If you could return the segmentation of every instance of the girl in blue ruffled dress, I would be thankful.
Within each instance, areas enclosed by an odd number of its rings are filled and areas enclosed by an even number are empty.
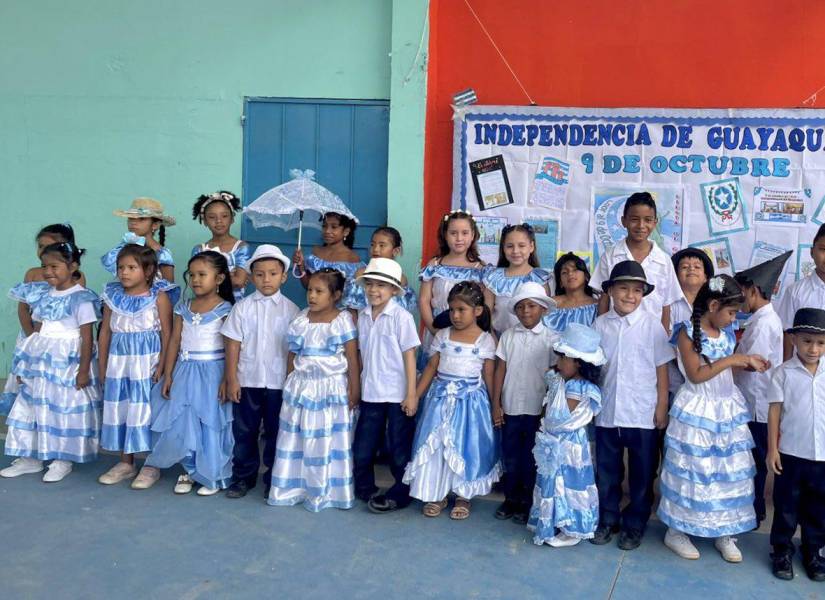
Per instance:
[[[303,286],[307,288],[311,274],[324,269],[334,269],[342,273],[346,280],[353,279],[357,270],[362,269],[366,266],[357,253],[353,249],[355,234],[357,227],[357,220],[344,215],[333,212],[327,212],[322,219],[322,233],[323,245],[314,247],[311,253],[305,256],[299,247],[292,256],[294,275],[299,278]]]
[[[97,458],[99,430],[99,394],[94,357],[93,325],[99,318],[97,295],[78,284],[81,251],[72,242],[61,242],[44,247],[41,254],[44,281],[19,284],[9,292],[12,299],[26,304],[31,308],[34,330],[21,344],[15,353],[12,372],[22,383],[7,419],[5,454],[18,457],[10,466],[0,472],[1,477],[14,477],[43,470],[43,460],[52,460],[43,482],[58,482],[71,472],[73,463],[91,462]]]
[[[276,458],[272,473],[270,493],[267,502],[271,505],[294,505],[300,503],[312,513],[330,507],[349,510],[354,504],[352,446],[356,409],[360,399],[360,387],[357,330],[349,311],[337,309],[346,281],[341,272],[331,267],[312,273],[307,288],[307,307],[291,323],[287,332],[288,349],[287,376],[284,386],[280,422],[276,444]]]
[[[180,298],[180,289],[174,280],[174,261],[170,251],[165,247],[166,227],[175,225],[175,218],[165,214],[162,204],[157,200],[150,198],[135,198],[128,209],[112,211],[114,215],[127,218],[128,231],[117,245],[101,257],[101,262],[104,268],[112,275],[117,276],[117,257],[120,250],[126,244],[144,245],[152,249],[157,255],[157,261],[160,266],[155,279],[154,286],[157,290],[166,292],[173,307]],[[157,233],[158,240],[154,239]]]
[[[572,252],[568,252],[560,257],[554,265],[554,275],[556,296],[552,297],[558,306],[544,318],[545,325],[557,332],[562,333],[570,323],[579,323],[588,327],[592,325],[597,315],[598,303],[596,291],[589,286],[591,275],[584,260]]]
[[[489,393],[492,388],[496,343],[490,332],[490,312],[485,303],[481,286],[475,282],[460,282],[449,291],[448,302],[452,326],[438,331],[434,338],[433,353],[417,385],[416,394],[420,398],[425,394],[413,444],[413,457],[405,471],[403,481],[410,484],[410,495],[424,502],[423,515],[436,518],[446,507],[448,493],[455,493],[457,497],[450,515],[451,519],[462,520],[470,516],[470,498],[490,493],[493,483],[499,480],[502,470],[498,435],[494,432]]]
[[[241,201],[236,195],[228,191],[219,191],[211,194],[199,196],[193,207],[193,219],[197,220],[208,228],[212,235],[211,239],[206,242],[193,247],[191,256],[207,251],[214,251],[223,255],[229,266],[233,291],[236,302],[243,298],[248,279],[248,275],[244,267],[250,256],[250,249],[247,243],[231,235],[230,229],[234,221],[235,214],[241,210]]]
[[[534,533],[534,543],[541,545],[546,543],[554,547],[574,546],[584,539],[592,538],[598,523],[599,511],[598,496],[587,434],[587,426],[601,409],[602,396],[599,386],[600,368],[605,362],[599,333],[589,327],[572,322],[561,335],[561,339],[553,345],[559,357],[555,372],[551,370],[547,374],[548,392],[545,398],[546,407],[540,430],[536,436],[534,451],[538,472],[528,526]]]
[[[453,287],[461,281],[471,281],[480,283],[487,267],[480,259],[477,244],[480,234],[474,218],[467,211],[455,210],[443,216],[439,224],[438,235],[439,255],[428,262],[418,275],[421,282],[418,303],[421,321],[425,329],[422,344],[419,365],[420,369],[424,368],[433,352],[433,337],[439,329],[449,325],[448,312],[448,296]],[[436,321],[440,314],[444,323],[437,327]]]
[[[402,238],[397,229],[387,226],[377,227],[372,236],[370,246],[370,258],[384,258],[396,260],[402,251]],[[341,306],[355,312],[353,319],[357,320],[357,312],[367,306],[365,288],[356,281],[364,272],[366,268],[359,268],[353,278],[347,279]],[[417,297],[415,291],[409,286],[406,276],[402,276],[401,284],[404,292],[394,296],[391,301],[400,305],[413,314],[417,308]]]
[[[188,285],[194,292],[194,299],[180,302],[174,309],[174,323],[161,382],[152,387],[151,398],[152,422],[152,449],[132,487],[139,490],[151,487],[160,477],[160,469],[179,463],[186,473],[178,477],[174,490],[175,494],[188,494],[199,483],[198,495],[211,496],[231,483],[231,464],[234,442],[232,431],[233,415],[230,402],[226,402],[221,388],[225,363],[224,341],[220,329],[234,302],[234,298],[228,266],[225,258],[219,253],[207,251],[190,258],[187,270]]]
[[[549,295],[548,283],[549,275],[547,270],[540,268],[536,252],[535,234],[531,225],[524,223],[505,226],[501,232],[497,267],[486,269],[482,278],[487,304],[492,307],[492,326],[495,333],[499,336],[505,331],[519,322],[512,308],[512,299],[519,287],[526,282],[534,282],[544,285]]]
[[[739,368],[763,371],[770,365],[762,356],[734,354],[736,340],[731,326],[743,301],[743,294],[734,280],[726,275],[718,275],[703,285],[694,302],[692,319],[675,325],[671,342],[677,346],[679,367],[686,379],[674,398],[665,439],[665,454],[660,480],[661,500],[657,515],[668,527],[664,544],[685,559],[699,559],[699,553],[687,535],[715,539],[715,546],[725,560],[740,563],[742,556],[731,536],[756,528],[756,517],[753,505],[755,468],[751,450],[754,445],[748,425],[751,409],[734,383],[732,369]]]
[[[149,247],[128,243],[120,249],[117,258],[117,281],[107,284],[102,295],[104,311],[98,342],[100,373],[104,374],[103,397],[103,425],[100,445],[107,450],[120,452],[120,460],[97,479],[101,484],[110,485],[132,478],[137,474],[134,458],[134,453],[151,451],[151,409],[150,398],[151,386],[163,376],[164,352],[168,345],[172,327],[172,306],[165,292],[157,290],[153,285],[158,268],[156,253]]]
[[[37,246],[37,255],[39,259],[43,249],[48,245],[60,242],[68,242],[75,244],[74,230],[68,223],[47,225],[40,230],[35,239]],[[19,385],[16,377],[9,373],[3,391],[0,395],[0,415],[7,415],[19,391]],[[15,352],[24,339],[34,331],[34,324],[31,317],[31,309],[25,302],[18,302],[18,318],[22,329],[18,334],[15,345]],[[44,282],[42,265],[29,269],[25,274],[23,283]],[[77,281],[82,287],[86,285],[85,277],[78,270],[79,276]]]

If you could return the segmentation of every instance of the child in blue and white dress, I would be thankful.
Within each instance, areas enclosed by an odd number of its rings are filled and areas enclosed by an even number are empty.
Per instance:
[[[402,250],[402,238],[397,229],[387,226],[377,227],[373,233],[370,245],[370,257],[397,260]],[[368,306],[365,289],[357,280],[364,272],[366,267],[357,269],[354,276],[346,281],[344,294],[341,304],[344,308],[354,311],[354,318],[357,319],[357,313]],[[402,292],[392,297],[392,302],[401,306],[409,312],[414,314],[417,308],[417,296],[415,292],[409,285],[406,276],[402,275],[401,284]]]
[[[481,282],[485,287],[486,304],[492,307],[492,330],[500,337],[502,333],[519,322],[512,308],[512,299],[519,287],[526,282],[534,282],[543,285],[549,294],[548,280],[550,275],[547,270],[539,268],[539,263],[536,253],[535,233],[528,223],[505,226],[501,232],[497,267],[485,269]]]
[[[349,311],[336,309],[346,282],[341,271],[330,269],[313,273],[307,283],[307,308],[298,315],[289,326],[287,337],[289,351],[278,435],[276,443],[276,457],[268,500],[269,505],[294,505],[300,503],[312,513],[330,507],[349,510],[354,504],[352,445],[356,410],[360,397],[360,388],[357,331]]]
[[[163,376],[164,352],[168,345],[172,326],[172,306],[165,293],[157,290],[153,285],[158,268],[156,253],[148,247],[128,243],[117,253],[118,281],[107,284],[102,296],[104,311],[98,343],[100,372],[104,374],[103,397],[103,425],[100,445],[107,450],[120,452],[120,460],[97,479],[101,483],[109,486],[131,478],[137,474],[134,454],[151,450],[151,413],[150,394],[152,385]]]
[[[222,387],[225,357],[224,340],[219,330],[231,310],[234,299],[228,265],[220,253],[206,251],[190,259],[187,272],[189,283],[195,296],[192,300],[180,302],[176,307],[172,335],[166,357],[163,380],[152,388],[152,449],[132,487],[139,490],[151,487],[159,478],[161,469],[180,464],[186,472],[178,478],[174,491],[177,495],[189,493],[196,482],[201,486],[196,493],[201,496],[211,496],[231,483],[233,444],[232,424],[233,416],[231,404],[225,401]]]
[[[661,501],[658,510],[658,517],[669,527],[664,542],[673,552],[686,559],[699,559],[699,553],[687,535],[716,539],[715,546],[725,560],[739,563],[743,558],[731,536],[756,528],[753,479],[756,472],[751,451],[754,445],[748,425],[750,409],[742,394],[734,384],[732,368],[749,368],[762,372],[770,366],[762,356],[734,353],[736,342],[731,326],[744,299],[738,284],[728,275],[718,275],[702,286],[694,302],[693,320],[675,325],[671,342],[677,346],[679,367],[686,379],[674,398],[665,439],[665,453],[660,480]]]
[[[162,204],[157,200],[150,198],[136,198],[128,209],[112,211],[115,216],[127,218],[128,231],[117,245],[101,257],[101,263],[105,270],[116,277],[117,273],[117,256],[122,247],[127,244],[145,245],[155,251],[160,266],[155,278],[154,286],[157,290],[166,292],[173,307],[180,298],[180,288],[174,281],[174,261],[170,251],[165,247],[166,227],[175,225],[175,218],[165,214]],[[159,236],[159,240],[155,240],[155,234]]]
[[[244,268],[250,256],[250,248],[247,243],[231,235],[230,229],[234,221],[234,217],[241,209],[241,200],[231,192],[223,190],[206,195],[200,195],[193,207],[193,218],[207,227],[212,235],[211,239],[206,242],[195,245],[192,250],[191,256],[207,251],[214,251],[222,254],[227,261],[229,267],[234,295],[236,302],[243,298],[248,279],[248,274]]]
[[[355,236],[358,223],[357,219],[341,214],[333,212],[327,212],[322,219],[322,231],[323,245],[314,247],[311,253],[305,256],[300,248],[296,249],[292,257],[293,265],[293,274],[300,279],[303,286],[307,288],[311,274],[326,269],[333,269],[342,273],[346,280],[354,279],[356,271],[367,266],[353,249]]]
[[[474,218],[469,212],[455,210],[445,215],[439,223],[438,236],[439,254],[428,262],[418,275],[421,282],[418,301],[421,323],[425,328],[421,349],[419,368],[422,370],[433,353],[433,338],[438,329],[449,325],[449,319],[440,327],[436,325],[436,320],[439,315],[447,315],[449,293],[456,284],[463,281],[472,281],[480,284],[487,267],[480,259],[477,244],[480,234]]]
[[[534,541],[538,546],[547,543],[554,547],[574,546],[584,539],[592,538],[598,524],[599,514],[598,495],[586,427],[601,409],[601,392],[599,386],[600,366],[607,361],[600,346],[601,338],[598,332],[582,324],[572,323],[563,331],[561,339],[553,345],[559,357],[556,370],[547,372],[548,393],[545,397],[545,412],[534,450],[538,471],[528,528],[535,532]]]
[[[9,292],[12,299],[26,304],[32,309],[32,318],[37,324],[33,333],[26,338],[15,353],[12,374],[21,379],[21,385],[6,422],[8,428],[4,453],[18,458],[8,467],[0,472],[1,477],[14,477],[43,470],[43,460],[52,460],[43,482],[61,481],[72,469],[72,463],[83,463],[96,460],[98,452],[100,398],[94,358],[93,326],[99,316],[97,295],[76,283],[82,251],[69,241],[46,246],[41,253],[44,281],[20,284]]]
[[[554,266],[555,295],[553,299],[556,304],[555,310],[547,314],[544,318],[544,324],[557,333],[562,333],[570,323],[577,323],[590,327],[595,320],[598,312],[598,294],[590,285],[591,276],[586,263],[581,257],[571,251],[559,257]]]
[[[44,247],[59,242],[66,242],[75,243],[74,231],[69,223],[47,225],[40,230],[36,236],[37,252],[38,260]],[[18,317],[21,328],[15,343],[15,352],[21,344],[34,330],[34,324],[31,317],[31,308],[25,303],[21,301],[18,305]],[[0,396],[0,415],[8,415],[12,405],[19,391],[19,385],[16,377],[10,373],[6,380],[6,384]],[[24,276],[23,283],[44,282],[42,265],[28,269]],[[76,282],[85,287],[86,281],[82,273],[78,272],[79,276]]]
[[[467,519],[470,514],[470,498],[490,493],[493,484],[499,480],[502,471],[499,441],[493,426],[490,395],[492,389],[496,343],[490,332],[490,313],[485,304],[481,286],[474,282],[462,282],[451,289],[448,299],[452,327],[439,330],[434,339],[434,352],[418,383],[416,393],[419,398],[426,393],[413,442],[413,457],[405,471],[403,481],[410,484],[410,495],[424,502],[423,515],[437,517],[447,505],[447,495],[452,492],[458,496],[449,517],[456,520]]]

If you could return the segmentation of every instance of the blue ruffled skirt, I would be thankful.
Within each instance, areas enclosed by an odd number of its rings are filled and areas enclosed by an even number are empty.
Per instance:
[[[598,524],[599,512],[598,495],[586,427],[573,431],[553,434],[542,431],[537,433],[534,451],[538,472],[528,524],[528,528],[534,532],[534,543],[539,545],[549,542],[557,528],[568,536],[584,539],[592,538]]]
[[[156,331],[112,333],[103,392],[103,426],[101,434],[101,446],[107,450],[122,451],[127,454],[150,451],[151,447],[151,410],[150,397],[152,386],[152,377],[156,370],[161,348],[160,334]]]
[[[231,403],[221,403],[218,394],[224,371],[224,360],[179,360],[175,366],[169,400],[161,396],[162,382],[153,386],[151,393],[152,419],[152,451],[145,463],[158,468],[167,468],[177,463],[182,465],[192,480],[208,488],[226,488],[231,481],[234,439],[232,432],[233,413]]]
[[[501,477],[500,442],[498,433],[493,426],[488,393],[478,378],[474,380],[438,374],[431,384],[421,410],[413,445],[413,458],[406,468],[403,481],[410,484],[410,495],[425,502],[439,502],[451,491],[465,499],[490,493],[492,486]]]
[[[731,385],[732,393],[725,395],[706,393],[702,386],[686,382],[677,393],[670,411],[670,420],[665,439],[665,455],[660,481],[661,500],[657,514],[666,525],[685,533],[701,537],[713,538],[750,531],[756,527],[756,518],[753,506],[755,466],[751,451],[754,445],[748,426],[750,412],[740,392]]]

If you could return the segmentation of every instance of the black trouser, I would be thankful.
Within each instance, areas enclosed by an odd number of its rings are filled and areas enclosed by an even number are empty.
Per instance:
[[[781,453],[782,474],[775,476],[773,492],[774,512],[770,541],[776,555],[793,554],[794,550],[792,539],[798,525],[801,525],[801,548],[804,561],[814,557],[825,544],[825,461],[813,461]]]
[[[537,415],[506,415],[502,429],[502,460],[505,473],[502,484],[505,499],[528,509],[532,503],[532,496],[536,478],[536,463],[533,455],[536,433],[539,428],[541,417]]]
[[[634,529],[643,532],[649,519],[654,500],[653,487],[659,460],[659,432],[655,429],[627,428],[609,428],[596,426],[596,481],[599,498],[600,526],[620,526],[626,530]],[[625,473],[624,464],[624,450],[628,451],[628,477],[630,501],[623,511],[619,510],[622,497],[622,485]]]
[[[240,402],[233,404],[233,420],[232,427],[234,438],[232,482],[245,481],[250,488],[256,485],[261,459],[259,438],[263,437],[264,442],[263,455],[263,462],[266,468],[263,478],[264,485],[269,487],[276,448],[280,411],[282,403],[282,390],[242,387]],[[261,433],[261,422],[263,422],[263,432]]]
[[[402,412],[400,404],[394,403],[361,402],[359,415],[352,448],[354,466],[353,471],[355,493],[358,498],[366,499],[377,491],[374,470],[375,455],[386,432],[386,443],[388,463],[395,482],[386,493],[387,497],[395,501],[399,507],[407,506],[411,501],[409,494],[409,485],[403,483],[402,479],[405,469],[411,458],[413,437],[415,433],[416,421]]]
[[[749,422],[748,425],[752,435],[755,444],[752,453],[756,468],[756,474],[754,480],[755,493],[754,508],[758,521],[763,521],[766,515],[765,486],[767,474],[767,466],[766,462],[767,454],[767,440],[768,436],[767,423]]]

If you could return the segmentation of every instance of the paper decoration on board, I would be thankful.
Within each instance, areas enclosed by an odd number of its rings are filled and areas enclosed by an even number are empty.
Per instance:
[[[754,245],[748,267],[752,267],[777,257],[787,252],[792,249],[774,244],[765,242],[761,240],[757,240]],[[783,270],[783,274],[778,279],[772,294],[775,297],[780,297],[783,286],[787,269],[787,262]]]
[[[671,255],[682,248],[684,190],[682,185],[660,185],[634,187],[600,186],[593,185],[591,194],[592,222],[594,241],[593,251],[596,262],[605,251],[626,237],[627,231],[621,223],[625,201],[632,193],[644,191],[651,193],[657,206],[658,224],[650,237],[666,254]]]
[[[768,188],[764,187],[756,187],[753,194],[754,198],[754,225],[761,224],[803,226],[807,223],[808,217],[806,213],[806,192],[809,197],[812,190]]]
[[[812,223],[817,225],[821,225],[825,224],[825,196],[823,196],[813,214],[811,219]]]
[[[729,234],[748,230],[749,228],[745,212],[745,205],[738,178],[734,177],[721,180],[700,184],[704,207],[708,223],[708,228],[711,235]]]
[[[500,154],[469,163],[470,170],[479,206],[481,211],[502,207],[514,203],[503,155]]]
[[[553,157],[545,156],[539,160],[537,171],[534,178],[533,192],[530,201],[533,205],[540,206],[560,211],[564,209],[570,181],[570,164],[566,162]]]
[[[735,272],[729,239],[725,237],[692,243],[688,246],[702,250],[710,259],[713,265],[715,274],[726,274],[732,277]]]
[[[560,233],[560,221],[556,219],[528,219],[526,221],[533,229],[536,240],[536,254],[540,265],[544,268],[551,269],[555,262],[555,257],[557,253]]]
[[[815,264],[811,256],[812,244],[798,244],[796,259],[796,268],[795,279],[797,281],[814,273],[815,269]]]
[[[478,247],[480,257],[482,261],[493,265],[497,264],[499,255],[499,247],[502,229],[509,223],[505,217],[496,217],[480,216],[475,218],[479,233]]]
[[[582,259],[585,263],[587,267],[588,271],[593,272],[593,256],[592,252],[588,251],[573,251],[571,252]],[[571,251],[565,250],[558,250],[556,254],[555,261],[557,261],[564,255]]]

